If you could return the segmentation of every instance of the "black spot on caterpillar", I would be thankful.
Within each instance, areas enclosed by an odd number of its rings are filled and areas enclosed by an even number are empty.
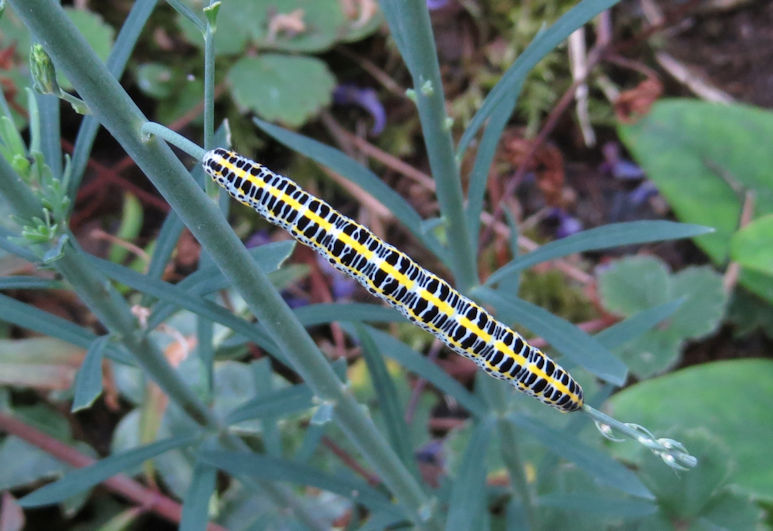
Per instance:
[[[370,292],[387,302],[414,323],[436,336],[454,351],[472,360],[490,375],[498,379],[510,381],[517,389],[563,411],[575,411],[583,406],[583,390],[567,372],[538,349],[527,344],[519,334],[497,320],[481,307],[455,290],[446,282],[420,266],[408,256],[376,237],[370,230],[338,212],[325,202],[304,191],[294,182],[269,170],[260,164],[225,149],[219,148],[205,153],[202,163],[206,172],[236,200],[253,208],[270,222],[287,230],[300,242],[313,248],[338,269],[356,280]]]

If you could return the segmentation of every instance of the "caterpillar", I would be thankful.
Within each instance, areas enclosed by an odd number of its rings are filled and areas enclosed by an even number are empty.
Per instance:
[[[271,171],[262,165],[226,149],[219,148],[205,153],[202,164],[207,174],[236,200],[254,209],[270,222],[285,229],[297,240],[313,249],[328,260],[334,267],[356,280],[372,294],[382,299],[402,313],[410,321],[433,334],[454,351],[472,360],[488,374],[498,379],[510,381],[517,389],[565,412],[576,411],[583,406],[583,393],[579,384],[561,367],[540,350],[527,344],[521,335],[497,320],[484,309],[454,289],[446,282],[422,267],[405,254],[378,238],[368,229],[337,211],[324,201],[308,193],[290,179]]]

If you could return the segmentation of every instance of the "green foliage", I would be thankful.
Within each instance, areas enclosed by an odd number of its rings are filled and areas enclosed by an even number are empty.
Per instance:
[[[253,111],[267,120],[283,122],[293,127],[300,126],[331,102],[332,91],[335,86],[335,79],[324,63],[316,58],[265,53],[257,57],[243,57],[234,64],[228,73],[228,78],[235,103],[245,111]]]
[[[226,71],[232,101],[236,102],[242,112],[252,111],[267,120],[278,121],[291,127],[302,125],[330,103],[335,82],[335,77],[324,62],[314,57],[289,54],[325,52],[337,43],[364,38],[379,26],[381,19],[374,14],[360,14],[347,11],[345,3],[335,0],[291,0],[278,3],[273,0],[226,0],[219,8],[214,36],[214,52],[224,58],[238,58]],[[179,15],[178,26],[191,44],[202,48],[201,29],[187,16]],[[253,49],[268,51],[251,57],[248,52]],[[192,8],[201,8],[201,2],[187,1]],[[353,3],[348,8],[356,10],[366,8]],[[170,95],[162,99],[175,99]]]
[[[726,482],[735,485],[740,492],[767,500],[773,499],[773,470],[763,464],[769,461],[769,442],[773,437],[773,425],[770,421],[769,403],[773,398],[773,390],[769,384],[773,376],[773,362],[765,359],[749,359],[718,362],[688,368],[637,384],[613,396],[608,403],[613,414],[627,417],[654,430],[698,429],[710,434],[711,441],[721,445],[729,454],[697,451],[699,459],[708,458],[707,468],[724,467],[723,460],[733,464],[728,469]],[[682,481],[691,482],[692,474],[680,475]],[[639,462],[644,458],[627,453],[627,457]],[[672,484],[676,478],[670,471],[667,478]],[[619,454],[623,447],[615,447]],[[655,466],[649,473],[654,474]]]
[[[565,528],[591,512],[597,527],[634,523],[658,511],[661,518],[673,518],[676,496],[611,457],[587,419],[547,410],[494,379],[466,387],[421,353],[387,332],[362,323],[407,323],[398,313],[371,304],[337,303],[289,309],[278,289],[296,284],[304,269],[283,264],[294,244],[279,242],[247,251],[226,222],[223,209],[201,190],[202,170],[196,163],[190,173],[162,140],[180,141],[158,124],[148,124],[126,92],[115,83],[154,5],[146,0],[137,0],[105,67],[66,22],[58,6],[45,0],[10,0],[92,112],[77,137],[72,166],[61,162],[58,105],[30,105],[30,148],[7,116],[2,125],[1,190],[19,219],[35,221],[36,239],[14,243],[25,227],[2,228],[0,247],[34,262],[42,257],[64,282],[23,277],[0,280],[1,289],[69,287],[98,319],[101,335],[27,303],[0,294],[0,320],[88,349],[75,384],[73,408],[87,407],[101,391],[101,361],[109,364],[114,390],[127,411],[113,431],[109,455],[33,492],[21,502],[28,507],[80,497],[69,508],[89,500],[89,489],[120,472],[157,480],[162,488],[153,494],[183,499],[183,528],[203,525],[209,516],[232,528],[293,527],[326,528],[348,516],[352,527],[471,528],[525,521],[533,528]],[[476,246],[457,229],[476,231],[490,158],[529,69],[571,32],[614,1],[584,0],[534,40],[484,101],[458,151],[495,112],[483,138],[487,147],[476,161],[476,205],[465,212],[432,32],[423,2],[382,2],[392,33],[415,82],[415,99],[443,216],[424,221],[407,201],[369,170],[340,151],[258,119],[257,124],[275,138],[366,188],[474,295],[494,305],[504,319],[525,324],[580,368],[589,402],[602,402],[610,388],[593,377],[621,385],[627,369],[609,350],[638,337],[665,317],[683,335],[706,333],[707,311],[681,315],[673,299],[699,292],[698,303],[716,308],[712,278],[695,269],[695,275],[667,277],[666,296],[630,310],[632,317],[596,337],[508,292],[524,267],[572,253],[703,233],[704,228],[663,222],[644,222],[589,231],[538,250],[500,270],[501,282],[473,289]],[[209,145],[228,145],[226,129],[213,133],[214,52],[234,101],[271,119],[300,124],[326,103],[334,79],[319,59],[295,54],[321,52],[340,42],[364,37],[381,21],[373,15],[358,24],[343,14],[339,1],[252,2],[229,0],[201,11],[171,0],[192,43],[204,47],[204,76],[181,89],[184,69],[160,59],[137,70],[142,88],[177,112],[206,93],[204,137]],[[152,246],[147,272],[122,266],[120,251],[107,260],[88,254],[69,233],[69,202],[76,194],[98,122],[106,127],[173,207]],[[11,436],[0,442],[3,461],[25,459],[0,471],[0,485],[19,488],[61,472],[62,467]],[[335,323],[364,353],[352,366],[326,358],[304,328]],[[163,276],[184,225],[203,246],[197,270],[173,284]],[[467,413],[466,430],[453,445],[431,440],[427,425],[439,407]],[[3,361],[45,364],[70,351],[34,340],[13,341],[16,354]],[[64,415],[54,410],[37,419],[6,398],[3,408],[74,446]],[[713,499],[725,487],[711,475],[704,477],[709,501],[688,514],[728,511]],[[128,199],[119,233],[128,239],[138,235],[141,210]],[[434,467],[437,489],[419,478],[416,452],[421,449],[420,471]],[[743,516],[750,514],[745,499],[727,497]],[[489,480],[506,469],[511,482],[493,487]],[[189,142],[181,147],[199,158],[202,150]],[[131,519],[115,509],[113,525]],[[443,446],[450,452],[448,469],[443,469]],[[128,300],[149,311],[133,313]],[[18,377],[13,382],[26,388],[33,384]],[[291,15],[276,28],[277,15]],[[300,19],[306,27],[287,31]],[[246,50],[271,50],[253,56]]]
[[[0,74],[0,81],[4,81],[11,87],[15,87],[17,93],[23,94],[23,87],[28,86],[30,73],[28,67],[27,56],[34,43],[32,36],[15,14],[13,9],[8,9],[0,19],[0,49],[7,49],[14,50],[11,60],[15,67],[4,69]],[[74,23],[91,47],[103,61],[107,59],[112,45],[115,32],[98,14],[82,9],[66,8],[65,11],[70,21]],[[57,71],[56,78],[57,85],[65,90],[71,90],[72,86],[65,76]],[[17,125],[23,126],[27,118],[14,111],[13,118]],[[24,108],[28,107],[24,99],[13,102]]]
[[[654,329],[625,344],[618,352],[633,374],[641,379],[664,371],[677,363],[686,340],[699,339],[713,333],[720,323],[725,311],[727,296],[723,288],[721,276],[708,267],[689,267],[675,274],[670,274],[665,264],[655,257],[633,257],[620,260],[599,275],[599,291],[604,307],[616,314],[629,317],[640,311],[684,297],[684,301],[668,320]]]
[[[757,219],[739,230],[732,236],[730,244],[730,252],[731,258],[742,266],[773,277],[773,248],[770,244],[773,239],[773,214],[768,214]]]
[[[715,227],[716,233],[694,239],[716,264],[724,264],[731,255],[731,243],[739,226],[744,203],[751,200],[753,207],[752,220],[773,212],[773,183],[767,170],[773,163],[773,151],[763,139],[773,137],[773,112],[737,104],[717,104],[688,100],[666,100],[656,103],[650,112],[635,124],[619,126],[619,135],[682,221]],[[769,266],[760,268],[759,260],[765,257],[753,257],[742,249],[740,259],[745,261],[752,260],[752,267],[743,270],[740,276],[741,284],[769,301],[773,301],[773,276],[767,273]],[[758,230],[770,234],[770,229],[763,224]],[[747,232],[736,246],[752,235]]]

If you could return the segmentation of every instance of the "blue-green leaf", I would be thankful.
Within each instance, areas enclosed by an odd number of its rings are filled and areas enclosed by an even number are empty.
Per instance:
[[[62,289],[63,285],[60,281],[31,276],[17,275],[19,276],[10,276],[0,278],[0,289]]]
[[[359,186],[381,202],[401,223],[438,256],[442,256],[443,251],[439,243],[433,235],[421,231],[422,219],[409,203],[377,177],[374,173],[340,151],[309,138],[255,118],[255,124],[279,142],[330,169]]]
[[[83,348],[88,348],[96,338],[93,333],[69,321],[57,316],[16,300],[10,297],[0,294],[0,320],[53,337],[58,338]],[[133,360],[126,352],[114,347],[108,347],[108,354],[112,359],[132,366]]]
[[[105,348],[108,344],[110,339],[110,335],[103,335],[94,340],[89,347],[74,382],[74,397],[71,409],[71,412],[76,412],[89,407],[95,401],[102,391],[102,361]]]
[[[493,285],[500,281],[507,276],[536,264],[574,253],[642,243],[692,237],[712,232],[712,228],[704,226],[657,220],[653,221],[639,221],[610,224],[580,232],[562,239],[548,243],[531,252],[521,256],[505,265],[493,273],[486,281],[485,285]]]
[[[179,436],[166,439],[125,452],[115,454],[99,461],[87,467],[70,472],[61,479],[38,489],[19,500],[19,504],[23,507],[34,507],[57,503],[94,486],[107,479],[126,470],[130,469],[158,455],[173,449],[191,445],[197,438],[193,436]]]
[[[392,336],[384,332],[366,326],[364,327],[375,340],[384,354],[393,359],[410,371],[425,379],[442,391],[450,395],[473,415],[482,416],[486,414],[487,408],[480,398],[472,394],[454,379],[449,376],[436,365],[420,354]],[[354,327],[349,323],[342,323],[342,327],[350,336],[355,334]]]
[[[641,335],[672,315],[687,298],[683,297],[641,311],[630,317],[609,327],[595,335],[594,338],[611,350]]]
[[[264,417],[283,416],[300,411],[311,408],[313,404],[312,402],[313,394],[306,384],[299,384],[262,394],[237,407],[228,414],[226,420],[227,424],[234,424],[246,420]]]
[[[339,477],[324,473],[310,466],[285,459],[252,453],[235,452],[218,450],[202,451],[199,456],[202,461],[210,464],[235,476],[248,476],[270,481],[285,481],[305,486],[311,486],[332,492],[351,499],[370,508],[399,512],[399,508],[391,503],[383,494],[363,481],[344,477]]]
[[[507,417],[518,426],[536,437],[545,448],[556,455],[576,464],[580,468],[601,483],[611,486],[634,496],[647,499],[655,499],[652,494],[633,472],[601,451],[587,446],[579,441],[576,437],[568,437],[566,433],[551,428],[542,423],[522,414],[513,414]]]
[[[473,530],[480,529],[479,516],[485,511],[487,463],[486,457],[495,419],[491,416],[487,416],[474,429],[466,447],[458,473],[453,484],[449,505],[450,509],[446,522],[446,531],[465,530]]]
[[[198,462],[194,469],[189,488],[186,492],[182,510],[182,516],[179,527],[180,531],[204,531],[207,527],[207,523],[209,515],[210,499],[215,490],[216,470],[214,467]]]
[[[600,378],[616,385],[622,385],[625,381],[627,370],[625,365],[598,341],[577,327],[542,308],[517,298],[507,299],[498,292],[482,287],[473,290],[474,295],[491,304],[497,309],[498,319],[507,322],[516,322],[527,327],[535,333],[540,335],[556,349],[573,362],[583,367]]]
[[[390,442],[398,455],[409,468],[413,468],[415,462],[408,430],[397,394],[397,390],[388,371],[385,363],[373,339],[363,325],[355,322],[354,326],[362,346],[362,351],[378,400],[379,408],[383,416]]]

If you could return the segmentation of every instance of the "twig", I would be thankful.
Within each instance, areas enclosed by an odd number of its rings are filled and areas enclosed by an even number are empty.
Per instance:
[[[739,221],[739,230],[749,224],[752,219],[754,211],[755,199],[754,192],[748,189],[745,194],[744,201]],[[740,266],[736,261],[731,261],[728,266],[723,278],[723,287],[726,293],[731,293],[736,285],[740,272]]]

